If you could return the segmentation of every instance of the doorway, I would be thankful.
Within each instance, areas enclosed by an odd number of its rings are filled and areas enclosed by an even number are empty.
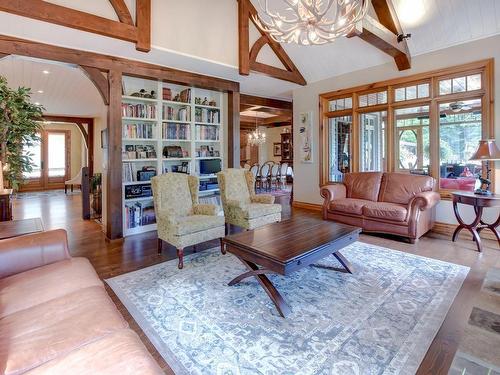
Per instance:
[[[71,132],[68,130],[49,130],[42,130],[39,134],[39,139],[38,141],[24,147],[24,155],[30,156],[33,161],[33,170],[24,174],[25,181],[21,186],[21,191],[36,190],[46,190],[63,188],[66,180],[70,179],[71,173]]]

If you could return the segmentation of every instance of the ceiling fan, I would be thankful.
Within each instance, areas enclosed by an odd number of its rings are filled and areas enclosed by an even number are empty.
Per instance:
[[[471,108],[471,106],[461,101],[456,101],[458,102],[453,102],[449,104],[449,109],[454,112],[459,112],[465,110],[470,110]]]

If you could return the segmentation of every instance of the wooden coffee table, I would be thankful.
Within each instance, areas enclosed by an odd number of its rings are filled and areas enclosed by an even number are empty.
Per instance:
[[[340,252],[341,249],[357,241],[361,229],[359,228],[324,220],[314,217],[302,217],[272,224],[251,231],[247,231],[227,236],[222,241],[222,249],[235,255],[246,267],[248,271],[230,281],[229,286],[236,284],[246,278],[254,276],[276,306],[280,316],[285,317],[291,310],[287,303],[265,274],[274,274],[287,275],[315,263],[326,256],[333,254],[343,267],[342,271],[352,273],[352,269],[349,263]]]

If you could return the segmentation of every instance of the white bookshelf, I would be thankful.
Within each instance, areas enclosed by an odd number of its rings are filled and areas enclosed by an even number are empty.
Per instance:
[[[183,162],[188,164],[189,174],[199,176],[201,180],[217,177],[215,175],[205,176],[199,175],[200,160],[218,159],[223,163],[224,149],[223,118],[224,120],[223,96],[222,92],[177,85],[159,81],[124,76],[123,81],[124,94],[122,98],[122,104],[155,106],[155,113],[142,116],[128,113],[124,114],[122,108],[122,127],[128,130],[127,126],[138,129],[140,124],[142,129],[150,129],[150,137],[144,137],[142,133],[136,137],[131,137],[129,133],[124,131],[122,137],[122,146],[124,151],[127,146],[153,146],[157,157],[137,158],[128,158],[129,154],[121,156],[124,169],[132,169],[134,174],[143,167],[155,167],[158,175],[164,173],[166,167],[170,173],[173,166],[180,166]],[[138,222],[134,225],[130,223],[131,217],[127,215],[127,205],[136,208],[138,203],[149,210],[153,201],[153,197],[142,197],[125,199],[125,191],[126,187],[150,186],[150,182],[122,180],[122,193],[123,231],[125,236],[156,230],[156,224]],[[187,139],[168,138],[163,132],[163,123],[187,126],[189,130]],[[164,158],[163,153],[163,146],[179,146],[188,154],[182,157]],[[190,88],[191,93],[189,102],[182,102],[173,100],[176,94]],[[218,156],[201,156],[196,153],[203,146],[218,152]],[[155,90],[155,98],[147,98],[130,95],[139,91],[144,88],[148,94]],[[163,87],[171,88],[172,100],[163,100]],[[210,133],[217,133],[219,138],[203,140],[196,136],[203,131],[198,129],[203,129],[205,137],[210,138]],[[205,196],[217,193],[219,189],[200,190],[200,196]],[[198,104],[194,103],[196,98],[203,100],[214,101],[216,105]],[[166,120],[162,118],[168,114],[168,107],[173,108],[173,118]],[[176,118],[181,108],[186,108],[186,118]],[[218,110],[218,122],[215,114]]]

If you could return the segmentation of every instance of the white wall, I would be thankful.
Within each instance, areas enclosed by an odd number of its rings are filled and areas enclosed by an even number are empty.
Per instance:
[[[322,204],[319,183],[319,95],[322,93],[390,79],[462,64],[488,58],[495,58],[495,92],[497,99],[495,103],[495,132],[497,143],[500,139],[500,35],[414,57],[412,61],[412,69],[402,72],[398,71],[394,63],[386,64],[313,83],[293,91],[294,122],[298,124],[300,112],[313,111],[313,164],[303,164],[298,161],[299,145],[295,141],[294,180],[294,197],[295,201],[317,204]],[[450,201],[442,201],[437,208],[437,222],[456,223]],[[485,210],[485,218],[492,220],[498,215],[498,208]],[[496,162],[496,190],[500,193],[500,163]],[[469,206],[464,209],[466,219],[473,220],[473,211]],[[294,128],[294,138],[298,139],[298,127]]]
[[[274,127],[272,128],[260,127],[260,130],[266,134],[266,143],[259,146],[259,164],[263,164],[264,162],[268,161],[281,162],[281,156],[274,156],[273,147],[274,149],[274,143],[281,143],[281,133],[286,129],[291,129],[291,126],[287,126],[283,127]]]

